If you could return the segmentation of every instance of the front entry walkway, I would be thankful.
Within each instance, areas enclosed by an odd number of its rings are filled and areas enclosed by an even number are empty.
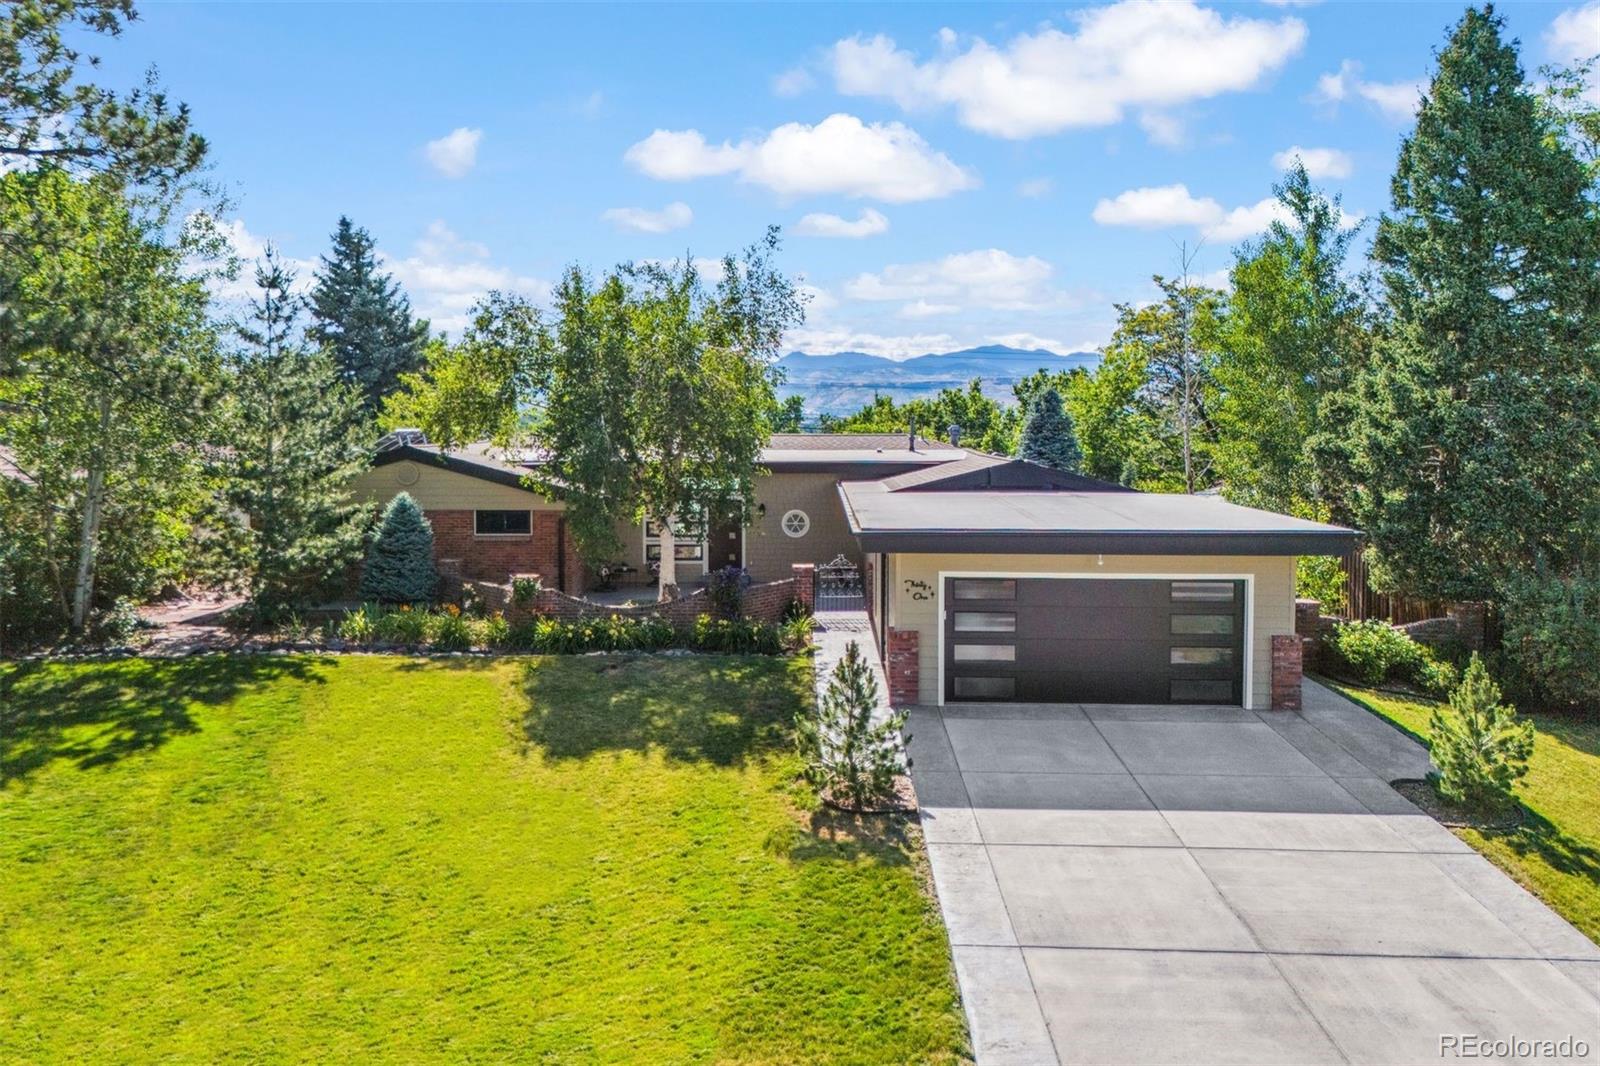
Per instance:
[[[1427,771],[1422,747],[1323,687],[1306,682],[1304,713],[1249,712],[1236,708],[1048,705],[952,706],[914,711],[907,732],[928,849],[979,1063],[1420,1063],[1441,1061],[1441,1038],[1586,1040],[1588,1055],[1560,1061],[1600,1062],[1600,949],[1388,786],[1386,781]]]

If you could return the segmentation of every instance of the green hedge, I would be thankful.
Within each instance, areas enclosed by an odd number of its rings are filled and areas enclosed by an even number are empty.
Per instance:
[[[1437,657],[1427,647],[1416,642],[1407,634],[1383,621],[1369,620],[1340,623],[1325,644],[1325,662],[1330,673],[1371,687],[1389,682],[1403,682],[1431,695],[1445,697],[1460,680],[1459,670],[1452,664]]]
[[[778,625],[741,619],[698,618],[692,628],[680,629],[665,620],[617,615],[575,621],[538,617],[512,626],[500,614],[474,619],[454,608],[432,611],[406,607],[388,608],[370,604],[346,614],[333,628],[339,638],[358,645],[381,644],[425,645],[442,650],[502,649],[551,654],[574,654],[598,651],[655,651],[678,648],[717,653],[774,655],[805,646],[810,635],[810,618],[797,619]]]

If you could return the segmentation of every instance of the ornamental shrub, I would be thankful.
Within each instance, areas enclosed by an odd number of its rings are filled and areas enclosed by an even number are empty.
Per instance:
[[[1501,592],[1504,623],[1503,653],[1511,669],[1506,672],[1523,682],[1516,689],[1528,688],[1527,696],[1554,708],[1600,705],[1600,579],[1581,574],[1567,577],[1533,574],[1503,583]]]
[[[857,810],[881,806],[895,797],[896,779],[907,770],[898,736],[906,721],[906,712],[879,714],[877,684],[858,642],[852,641],[834,670],[822,699],[815,707],[801,710],[795,718],[797,744],[804,761],[804,774],[809,783],[838,805]]]
[[[434,542],[431,525],[410,493],[400,492],[389,502],[369,546],[360,585],[363,598],[385,603],[402,603],[413,604],[431,602],[436,594],[438,578],[433,559]]]
[[[1366,685],[1378,685],[1391,678],[1407,678],[1419,668],[1423,660],[1425,650],[1405,633],[1383,621],[1369,620],[1341,623],[1335,629],[1331,640],[1336,665],[1342,673]]]
[[[1513,786],[1526,773],[1534,742],[1533,723],[1519,720],[1516,709],[1502,702],[1502,694],[1479,657],[1473,655],[1463,680],[1451,694],[1447,704],[1435,709],[1430,719],[1431,756],[1439,770],[1435,785],[1443,797],[1479,810],[1502,810],[1514,803]]]
[[[740,616],[744,591],[750,586],[752,578],[746,569],[731,565],[714,571],[709,577],[707,584],[707,593],[717,617],[725,619],[734,619]]]

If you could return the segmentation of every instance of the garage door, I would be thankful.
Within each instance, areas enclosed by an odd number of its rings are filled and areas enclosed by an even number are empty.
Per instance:
[[[1045,579],[985,577],[946,578],[944,592],[945,700],[957,702],[977,701],[1241,704],[1243,698],[1244,582],[1192,580]]]

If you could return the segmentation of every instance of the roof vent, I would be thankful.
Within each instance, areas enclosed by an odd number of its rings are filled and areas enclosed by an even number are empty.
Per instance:
[[[908,450],[912,452],[916,452],[916,425],[915,418],[913,415],[908,421]]]
[[[952,447],[959,447],[962,433],[962,427],[958,424],[951,424],[948,428],[948,436],[949,442]]]
[[[402,447],[424,445],[428,443],[426,435],[420,428],[399,428],[384,434],[377,443],[377,451],[382,452]]]

